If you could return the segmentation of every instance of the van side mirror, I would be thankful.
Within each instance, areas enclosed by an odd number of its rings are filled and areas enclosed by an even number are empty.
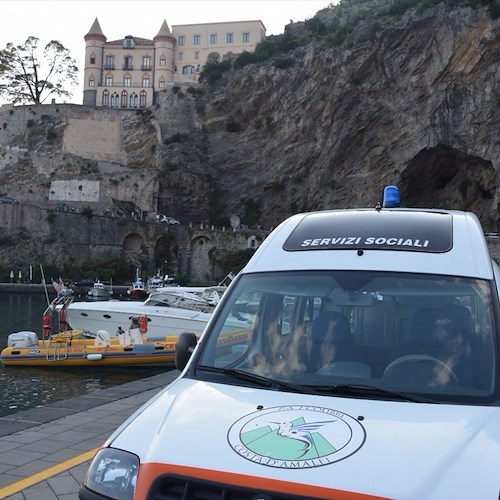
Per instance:
[[[197,343],[197,338],[195,334],[190,332],[184,332],[179,335],[175,348],[175,363],[176,367],[179,371],[183,371],[188,362],[195,347]]]

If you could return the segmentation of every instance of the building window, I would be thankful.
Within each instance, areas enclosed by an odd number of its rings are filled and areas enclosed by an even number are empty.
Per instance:
[[[137,94],[133,93],[130,96],[129,103],[129,107],[132,108],[137,108],[137,100],[138,102]]]
[[[130,87],[131,85],[131,78],[127,76],[128,77],[124,77],[124,87]]]
[[[227,33],[226,36],[226,43],[231,44],[233,43],[234,39],[234,34],[232,33]]]
[[[210,44],[217,44],[217,34],[211,34],[210,37]]]
[[[178,45],[180,46],[184,46],[185,44],[185,36],[179,36],[178,41]]]
[[[95,85],[95,81],[92,77],[90,80],[89,78],[89,87],[94,87]]]
[[[199,35],[194,35],[193,42],[194,45],[200,45],[201,41],[201,36]]]
[[[108,90],[104,90],[102,96],[102,106],[104,107],[108,107],[109,105],[109,94]]]
[[[91,55],[90,58],[90,63],[91,65],[95,65],[96,63],[96,59],[95,55]]]
[[[113,85],[113,78],[110,76],[106,76],[105,81],[105,86],[110,87],[114,86]]]
[[[132,56],[124,56],[124,62],[123,69],[126,70],[131,70],[133,69],[132,60]]]
[[[121,94],[121,107],[126,109],[128,100],[128,95],[127,91],[123,90]]]
[[[143,56],[143,60],[142,69],[145,70],[150,70],[151,68],[151,57],[147,56],[145,56],[144,58]]]
[[[194,53],[194,59],[199,59],[199,53],[200,52],[196,51]]]
[[[142,86],[145,87],[150,87],[150,79],[148,78],[143,78],[142,81]]]
[[[245,43],[249,43],[250,41],[250,33],[246,32],[247,33],[243,33],[242,37],[242,41]]]
[[[114,92],[111,96],[111,107],[118,107],[119,105],[119,97],[118,93]]]
[[[166,65],[166,58],[162,56],[159,61],[159,65],[162,67],[165,67]]]
[[[114,56],[108,55],[107,56],[106,54],[105,59],[104,69],[109,70],[114,70]]]
[[[159,83],[159,87],[160,89],[164,89],[165,87],[165,82],[164,80],[160,80]]]
[[[184,53],[180,52],[178,54],[178,59],[179,61],[183,60],[183,54]]]
[[[189,65],[182,67],[182,74],[190,74],[195,73],[195,68],[196,67]]]
[[[123,46],[126,48],[133,48],[134,46],[134,40],[131,38],[126,38]]]
[[[140,99],[139,104],[140,108],[145,108],[146,106],[146,93],[145,91],[141,91],[140,95]]]

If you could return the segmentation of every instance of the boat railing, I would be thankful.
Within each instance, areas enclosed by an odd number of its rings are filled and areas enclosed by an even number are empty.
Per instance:
[[[46,357],[47,361],[59,361],[64,360],[68,358],[68,350],[69,342],[63,343],[53,343],[47,346]]]

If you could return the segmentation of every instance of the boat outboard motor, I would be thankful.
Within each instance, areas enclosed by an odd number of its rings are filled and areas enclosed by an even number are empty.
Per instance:
[[[110,335],[107,331],[103,330],[98,330],[96,333],[95,342],[95,346],[109,346],[110,344],[110,339],[111,339]]]
[[[26,331],[23,331],[15,333],[9,334],[8,339],[8,347],[23,348],[35,347],[38,346],[38,338],[36,332]]]

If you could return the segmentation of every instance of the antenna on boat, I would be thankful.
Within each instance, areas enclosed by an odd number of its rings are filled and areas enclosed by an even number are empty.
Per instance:
[[[42,282],[44,286],[47,303],[48,307],[50,305],[50,301],[49,299],[47,287],[45,278],[42,264],[40,264],[41,275],[42,277]]]

